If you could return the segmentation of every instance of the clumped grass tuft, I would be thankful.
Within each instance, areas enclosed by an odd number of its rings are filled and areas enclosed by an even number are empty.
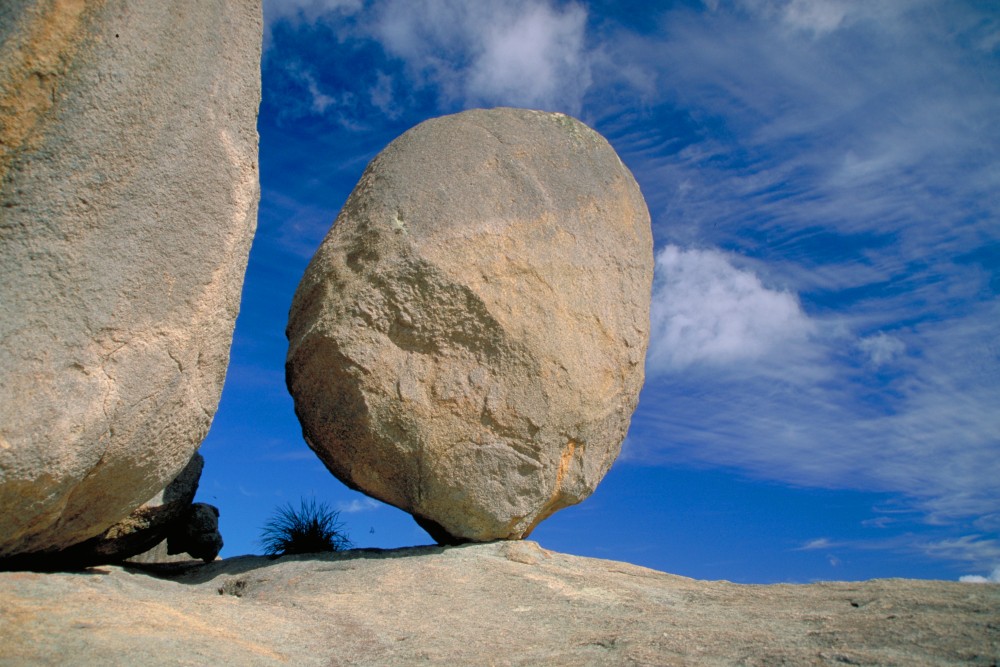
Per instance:
[[[263,528],[261,543],[266,554],[275,556],[324,552],[334,552],[349,549],[352,545],[344,529],[344,524],[339,521],[339,512],[330,509],[325,503],[317,504],[314,498],[309,501],[301,500],[298,511],[290,504],[279,508]]]

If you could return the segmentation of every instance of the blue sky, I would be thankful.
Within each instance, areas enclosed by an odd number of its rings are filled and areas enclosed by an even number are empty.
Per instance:
[[[1000,20],[1000,9],[988,2],[934,0],[692,0],[675,2],[514,0],[276,0],[266,3],[260,142],[262,199],[226,385],[212,430],[201,450],[207,459],[198,499],[220,507],[226,556],[259,551],[260,527],[279,504],[313,497],[339,510],[356,545],[390,547],[431,542],[408,515],[342,487],[305,445],[284,384],[285,322],[297,281],[368,161],[396,136],[425,119],[474,107],[521,106],[570,113],[605,135],[637,178],[651,210],[656,259],[647,379],[622,455],[591,499],[551,516],[532,536],[548,549],[627,561],[695,578],[764,582],[890,577],[1000,577]]]

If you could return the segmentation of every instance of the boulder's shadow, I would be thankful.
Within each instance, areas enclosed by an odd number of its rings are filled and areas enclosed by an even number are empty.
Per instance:
[[[276,556],[245,555],[204,563],[192,561],[173,563],[125,563],[121,566],[130,573],[141,573],[157,578],[190,585],[202,584],[221,576],[231,576],[268,568],[282,563],[308,561],[330,563],[333,569],[346,569],[351,561],[413,558],[441,554],[451,550],[474,546],[471,542],[460,545],[447,546],[441,545],[428,545],[388,549],[370,548],[296,555]],[[335,567],[340,563],[345,567]]]

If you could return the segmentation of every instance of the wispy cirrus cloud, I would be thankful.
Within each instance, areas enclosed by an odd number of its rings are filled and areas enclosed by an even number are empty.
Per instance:
[[[422,94],[435,100],[429,114],[475,105],[509,104],[549,108],[579,114],[609,137],[639,181],[650,206],[658,251],[647,386],[629,438],[628,457],[652,464],[695,461],[732,467],[793,484],[890,491],[942,530],[936,557],[980,553],[998,531],[1000,453],[1000,352],[995,333],[1000,316],[1000,169],[1000,136],[994,120],[1000,116],[1000,18],[975,1],[714,0],[697,9],[689,4],[658,13],[658,29],[640,32],[611,23],[593,25],[585,4],[544,0],[461,2],[456,0],[296,1],[271,9],[268,20],[330,25],[331,46],[377,51],[372,71],[333,78],[335,50],[287,76],[307,103],[300,112],[334,119],[343,128],[379,117],[409,119],[401,109]],[[303,208],[287,225],[292,229],[322,215]],[[354,75],[360,78],[347,98],[343,89]]]
[[[858,342],[858,347],[869,357],[870,363],[877,367],[893,362],[905,351],[905,345],[898,337],[879,332],[874,335],[862,338]]]
[[[704,461],[751,471],[759,477],[799,484],[901,493],[953,548],[924,551],[945,559],[976,553],[995,543],[996,523],[965,539],[1000,509],[1000,409],[1000,347],[993,341],[1000,316],[1000,174],[994,156],[1000,153],[1000,135],[991,119],[1000,116],[1000,67],[996,59],[1000,19],[973,3],[849,3],[830,0],[743,0],[706,3],[708,11],[676,10],[664,15],[658,37],[625,33],[604,48],[657,83],[641,91],[647,110],[613,108],[603,122],[612,140],[636,173],[650,204],[659,246],[650,360],[651,371],[666,371],[665,380],[647,384],[630,439],[629,456],[650,462]],[[660,132],[632,132],[638,118],[646,125],[660,117]],[[679,292],[672,305],[663,300],[667,283]],[[691,351],[687,357],[671,357],[670,348]],[[598,85],[615,72],[598,71]]]
[[[792,7],[788,2],[748,2],[758,11],[674,12],[663,19],[666,39],[625,34],[606,46],[615,49],[614,59],[644,67],[657,82],[650,104],[667,103],[682,111],[690,134],[706,138],[679,144],[668,160],[662,160],[662,144],[641,136],[664,187],[656,187],[652,197],[681,227],[668,232],[682,245],[690,224],[726,243],[740,243],[749,212],[772,243],[794,253],[800,230],[832,226],[838,235],[907,233],[899,242],[927,244],[957,240],[951,219],[993,199],[991,189],[1000,177],[991,156],[998,140],[991,120],[1000,110],[993,57],[962,42],[978,42],[989,30],[960,2],[948,13],[932,12],[928,3],[850,3],[851,11],[837,27],[820,36],[788,26],[778,9]],[[678,129],[673,117],[661,130],[665,140]],[[914,217],[932,223],[915,229]],[[961,211],[954,208],[957,199],[966,200]]]
[[[809,31],[818,35],[830,32],[838,28],[850,10],[848,4],[842,0],[792,0],[781,7],[781,18],[784,23],[797,29]]]
[[[264,45],[265,51],[271,46],[271,28],[277,21],[290,21],[296,23],[314,23],[320,20],[329,20],[355,14],[362,10],[364,6],[363,0],[263,0],[264,35]]]
[[[824,537],[820,538],[817,538],[810,540],[796,549],[801,551],[824,550],[841,546],[841,544]]]
[[[995,563],[1000,562],[1000,540],[987,537],[981,534],[968,534],[946,539],[928,539],[912,532],[881,538],[833,540],[825,537],[815,538],[794,549],[796,551],[825,551],[831,554],[858,551],[885,551],[911,555],[921,555],[935,560],[940,559],[962,562],[967,569],[993,570],[990,575],[963,575],[960,580],[977,583],[995,582],[1000,569]]]

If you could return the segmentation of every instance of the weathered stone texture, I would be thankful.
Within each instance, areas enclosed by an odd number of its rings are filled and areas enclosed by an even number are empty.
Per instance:
[[[261,32],[260,0],[5,0],[0,9],[0,383],[0,556],[60,549],[99,534],[165,486],[185,466],[207,432],[220,396],[256,213],[258,194],[256,113],[260,95],[259,67]]]
[[[0,663],[15,665],[295,665],[328,667],[332,665],[607,666],[706,666],[845,665],[991,667],[1000,659],[1000,585],[902,579],[765,586],[691,580],[620,562],[577,557],[547,551],[528,541],[383,551],[357,551],[278,558],[244,557],[189,567],[151,568],[152,577],[137,569],[107,566],[88,575],[0,572]]]
[[[440,541],[522,538],[550,513],[588,497],[617,456],[642,384],[653,260],[649,215],[637,184],[608,143],[589,127],[567,116],[519,109],[473,110],[425,122],[396,139],[369,166],[307,270],[294,298],[288,329],[287,379],[307,441],[336,476],[349,485],[410,512]]]

